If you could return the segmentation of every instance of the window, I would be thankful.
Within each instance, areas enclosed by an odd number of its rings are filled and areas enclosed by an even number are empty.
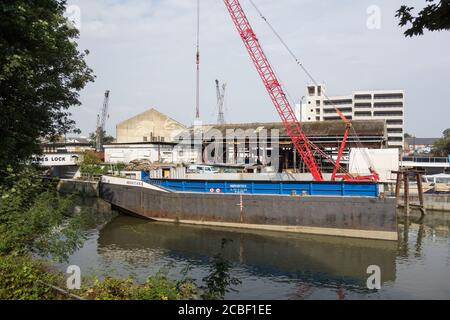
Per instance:
[[[374,116],[403,116],[403,111],[375,111],[374,114]]]
[[[369,111],[356,111],[355,114],[355,116],[366,117],[371,117],[372,115],[373,114]]]
[[[311,96],[315,95],[315,87],[313,86],[309,87],[308,88],[308,94]]]
[[[390,125],[403,125],[403,120],[386,120],[386,123]]]
[[[320,116],[317,116],[316,119],[316,121],[320,121]]]
[[[316,109],[316,114],[319,115],[320,115],[321,111],[321,109],[319,108]]]
[[[376,103],[375,102],[374,107],[379,108],[399,108],[403,107],[403,103],[401,102],[392,102],[390,103]]]
[[[401,128],[387,128],[387,132],[390,133],[403,133],[403,129]]]
[[[371,108],[372,106],[372,104],[370,103],[355,103],[355,108]]]
[[[316,100],[316,105],[318,108],[321,104],[321,101],[320,100]]]
[[[375,100],[382,99],[403,99],[403,94],[401,93],[393,93],[391,94],[386,93],[382,94],[375,94],[374,97]]]
[[[403,137],[388,137],[388,141],[391,142],[401,142],[403,141]]]
[[[325,105],[340,105],[353,104],[353,100],[351,99],[339,99],[335,100],[329,100],[324,102]]]
[[[355,96],[355,100],[370,100],[372,99],[372,95],[370,94],[358,94],[356,95]]]
[[[143,141],[146,142],[148,141],[148,138],[147,137],[143,137]]]
[[[321,96],[322,94],[322,87],[320,86],[316,87],[318,88],[318,96]]]

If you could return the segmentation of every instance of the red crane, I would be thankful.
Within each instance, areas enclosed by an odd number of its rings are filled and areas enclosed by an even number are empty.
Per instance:
[[[237,30],[243,41],[246,48],[281,119],[287,132],[300,156],[316,181],[324,181],[323,175],[319,168],[315,155],[317,153],[328,158],[334,163],[327,155],[310,141],[303,131],[300,124],[280,83],[263,50],[255,33],[252,28],[240,3],[238,0],[223,0],[226,6]],[[348,173],[338,174],[338,171],[341,170],[340,163],[351,126],[351,124],[341,112],[337,110],[342,119],[346,122],[347,126],[343,141],[340,148],[338,156],[332,176],[332,180],[339,178],[349,181],[378,181],[379,177],[371,167],[372,176],[354,177]]]

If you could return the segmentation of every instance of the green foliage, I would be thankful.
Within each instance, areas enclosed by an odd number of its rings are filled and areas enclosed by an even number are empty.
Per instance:
[[[114,143],[115,139],[115,138],[109,135],[107,135],[106,131],[103,131],[103,136],[102,134],[103,140],[103,144],[109,144]],[[89,138],[90,142],[93,147],[96,147],[97,134],[97,130],[96,132],[90,133]]]
[[[408,37],[423,35],[424,30],[435,31],[450,30],[450,0],[425,0],[430,4],[420,11],[417,16],[413,16],[414,7],[403,6],[397,11],[396,16],[400,20],[399,25],[403,27],[408,25],[409,27],[404,34]]]
[[[88,151],[86,151],[83,155],[83,159],[80,163],[80,169],[81,173],[89,178],[89,179],[95,176],[97,176],[105,174],[108,172],[108,168],[104,166],[102,166],[102,161],[99,156],[96,152]]]
[[[159,272],[157,275],[149,277],[145,284],[138,284],[131,278],[125,279],[118,279],[109,277],[101,281],[95,277],[93,284],[83,288],[81,294],[85,299],[92,300],[188,300],[195,299],[197,290],[196,287],[190,279],[186,279],[179,281],[170,280],[165,272]]]
[[[23,257],[13,255],[9,256],[0,256],[0,300],[51,300],[59,298],[55,292],[50,288],[41,283],[53,284],[58,280],[57,276],[47,271],[45,267],[42,263],[27,257]]]
[[[229,287],[234,286],[241,285],[241,281],[239,279],[232,277],[230,272],[232,267],[231,263],[223,257],[223,252],[227,244],[227,243],[232,240],[222,239],[221,251],[213,257],[212,263],[210,267],[210,274],[203,279],[204,283],[205,281],[206,287],[204,292],[201,297],[206,300],[223,300],[227,292],[233,291],[235,290]]]
[[[450,128],[446,129],[443,133],[443,137],[439,139],[434,143],[433,150],[433,154],[436,156],[441,156],[445,157],[449,155],[450,155]]]
[[[9,167],[0,187],[0,255],[15,253],[25,254],[31,252],[44,256],[50,255],[57,260],[64,260],[81,245],[84,239],[84,234],[80,226],[82,222],[79,214],[71,214],[70,210],[73,203],[73,198],[57,194],[55,186],[51,183],[43,181],[38,170],[28,166],[21,168],[18,172]]]
[[[0,151],[0,171],[4,171],[8,165],[18,165],[29,159],[32,155],[40,152],[39,137],[61,135],[74,129],[74,121],[69,119],[70,115],[68,109],[72,106],[80,105],[79,92],[88,83],[94,80],[91,69],[86,64],[85,57],[88,52],[79,52],[76,40],[79,35],[79,31],[71,27],[64,16],[66,1],[58,0],[46,0],[38,1],[19,0],[0,2],[0,109],[2,113],[0,120],[0,136],[2,140]]]

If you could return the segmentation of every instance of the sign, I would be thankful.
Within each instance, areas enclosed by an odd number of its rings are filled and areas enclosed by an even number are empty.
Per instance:
[[[76,154],[43,154],[45,155],[37,156],[33,156],[32,158],[32,162],[33,164],[37,164],[45,167],[62,166],[72,166],[77,165],[80,159],[80,155]]]

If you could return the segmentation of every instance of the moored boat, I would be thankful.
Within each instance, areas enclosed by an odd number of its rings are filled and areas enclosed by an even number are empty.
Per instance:
[[[349,237],[388,240],[398,240],[395,198],[386,197],[379,191],[378,184],[369,182],[289,182],[273,181],[157,180],[147,179],[146,181],[104,176],[101,181],[100,190],[101,197],[120,210],[137,216],[164,222],[173,222],[207,226],[216,226],[245,229],[252,229]]]

